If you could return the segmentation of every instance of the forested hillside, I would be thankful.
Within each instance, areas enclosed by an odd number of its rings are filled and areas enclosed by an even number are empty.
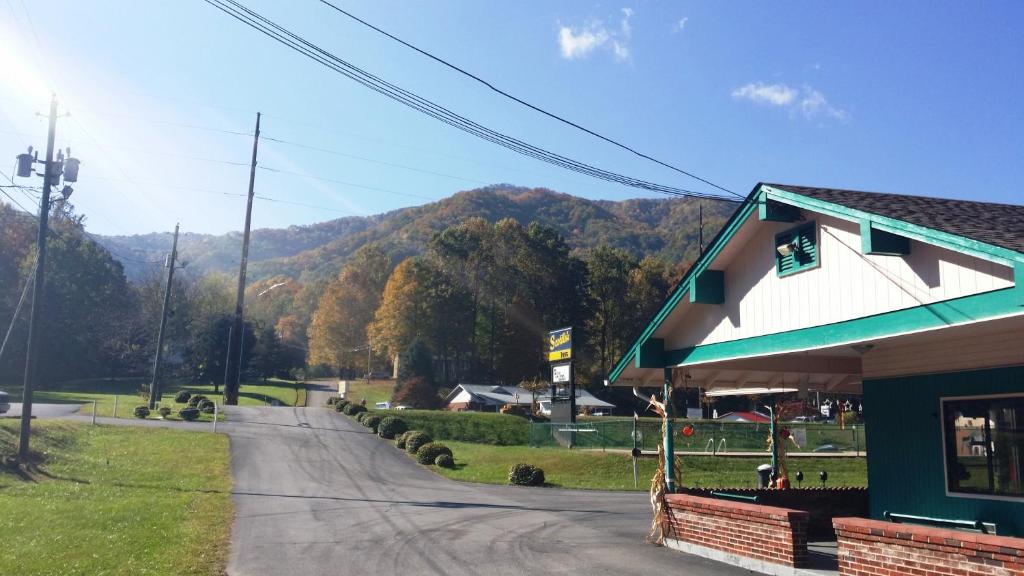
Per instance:
[[[474,216],[492,223],[508,217],[525,226],[534,222],[558,231],[572,250],[583,250],[599,246],[620,247],[635,257],[656,256],[672,264],[694,257],[697,250],[699,200],[686,198],[634,199],[619,202],[590,200],[539,188],[531,189],[506,185],[495,185],[453,195],[437,202],[368,217],[348,217],[306,226],[253,231],[249,275],[254,280],[284,275],[305,283],[332,279],[359,248],[375,242],[399,261],[402,257],[422,254],[432,235]],[[234,272],[237,268],[242,234],[236,233],[217,236],[185,233],[180,240],[181,257],[200,275],[212,271]],[[146,235],[101,237],[101,242],[116,253],[141,261],[163,258],[170,244],[170,233],[155,233]],[[710,238],[736,206],[732,203],[703,201],[706,238]],[[141,278],[145,268],[127,259],[123,261],[129,279]],[[258,203],[254,210],[267,209]]]

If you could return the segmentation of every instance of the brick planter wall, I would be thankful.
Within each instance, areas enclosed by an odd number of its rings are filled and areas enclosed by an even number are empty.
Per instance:
[[[841,576],[855,576],[909,574],[924,576],[940,575],[977,576],[1024,576],[1024,539],[989,535],[908,524],[900,524],[860,518],[835,518],[834,525],[838,540],[839,572]]]
[[[719,552],[716,554],[700,554],[708,557],[732,562],[751,569],[767,571],[757,565],[736,560],[750,559],[755,562],[792,568],[805,566],[808,558],[807,541],[808,513],[803,511],[682,494],[669,494],[667,498],[671,525],[670,538],[686,543],[685,551],[694,552],[694,546]]]
[[[773,489],[738,488],[722,489],[717,491],[747,496],[756,496],[760,505],[807,511],[809,515],[808,536],[810,540],[830,540],[834,537],[833,517],[869,517],[868,494],[867,488],[857,487],[811,487],[801,488]],[[713,498],[711,488],[682,488],[679,493]]]

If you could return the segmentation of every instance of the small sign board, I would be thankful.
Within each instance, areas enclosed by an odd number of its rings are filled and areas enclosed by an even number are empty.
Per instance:
[[[565,363],[567,364],[562,364],[552,365],[552,383],[558,384],[569,383],[571,378],[571,364]]]
[[[554,362],[572,359],[572,327],[550,331],[548,337],[548,356],[549,362]]]

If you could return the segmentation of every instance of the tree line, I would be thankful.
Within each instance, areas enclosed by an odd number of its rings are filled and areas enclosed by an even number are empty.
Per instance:
[[[377,366],[401,366],[403,352],[416,348],[410,359],[426,354],[431,359],[429,379],[448,385],[460,382],[517,384],[522,381],[548,378],[543,346],[548,330],[568,326],[574,326],[578,358],[578,379],[587,386],[599,384],[667,294],[678,271],[654,257],[639,259],[620,249],[601,247],[574,254],[559,232],[536,223],[524,226],[509,218],[492,224],[481,218],[471,218],[434,235],[423,254],[396,263],[378,246],[370,245],[360,250],[325,288],[309,325],[309,362],[352,373],[366,371],[366,345],[372,348]]]

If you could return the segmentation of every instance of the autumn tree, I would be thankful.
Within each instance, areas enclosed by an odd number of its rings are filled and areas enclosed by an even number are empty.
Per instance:
[[[376,349],[385,351],[397,363],[397,355],[415,340],[429,340],[433,309],[430,297],[430,290],[432,271],[425,261],[419,258],[408,258],[398,265],[388,279],[384,289],[380,304],[368,329],[368,333],[371,345]]]
[[[357,252],[335,280],[328,284],[312,317],[309,333],[310,364],[325,364],[340,369],[361,366],[360,361],[367,356],[357,349],[366,347],[368,340],[368,329],[380,304],[390,270],[390,258],[379,246],[370,245]]]

